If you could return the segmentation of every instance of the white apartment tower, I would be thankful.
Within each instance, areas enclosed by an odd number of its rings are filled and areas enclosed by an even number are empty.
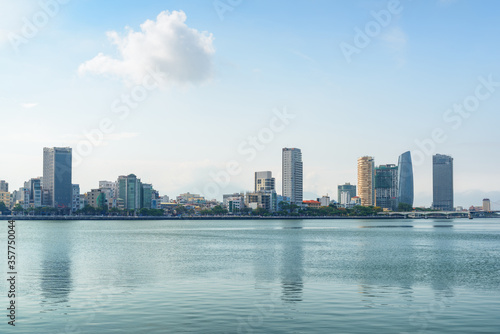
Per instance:
[[[303,166],[301,150],[297,148],[283,148],[282,153],[282,195],[290,198],[291,203],[297,204],[301,204],[303,200]]]

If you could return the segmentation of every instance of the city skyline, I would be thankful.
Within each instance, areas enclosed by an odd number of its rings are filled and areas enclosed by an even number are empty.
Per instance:
[[[359,156],[374,156],[377,164],[396,164],[399,153],[410,150],[413,154],[415,194],[414,206],[431,206],[432,199],[432,154],[443,153],[454,157],[454,205],[479,204],[482,197],[498,201],[500,197],[499,158],[492,154],[499,145],[495,127],[500,118],[496,110],[500,102],[500,66],[496,56],[500,47],[493,42],[500,31],[495,14],[500,5],[493,1],[483,1],[480,6],[470,1],[400,1],[398,7],[381,19],[380,13],[388,13],[388,2],[342,2],[320,1],[268,2],[262,1],[242,2],[223,12],[214,8],[213,2],[149,1],[144,3],[102,2],[93,1],[60,3],[56,13],[49,13],[37,3],[2,2],[6,9],[0,13],[0,68],[4,79],[0,85],[0,106],[6,125],[5,136],[13,140],[4,153],[10,159],[0,170],[1,176],[17,189],[29,178],[41,176],[39,147],[74,147],[73,176],[84,192],[96,187],[96,169],[106,179],[114,179],[117,175],[134,173],[154,182],[159,191],[171,195],[191,191],[222,194],[253,188],[253,172],[263,170],[273,171],[277,189],[282,189],[281,160],[275,155],[283,147],[300,147],[307,155],[307,167],[304,171],[304,199],[337,194],[337,185],[347,183],[356,184],[355,162]],[[227,186],[222,181],[212,192],[213,175],[222,175],[230,162],[239,163]],[[155,59],[129,56],[143,53],[159,40],[163,46]],[[27,35],[25,25],[43,14],[50,19]],[[366,35],[366,26],[379,29],[376,34]],[[144,64],[159,65],[154,70]]]
[[[24,206],[41,204],[61,208],[75,208],[79,206],[80,198],[84,194],[91,196],[90,202],[95,203],[102,192],[107,200],[114,200],[109,204],[114,207],[118,206],[133,210],[141,208],[151,208],[151,200],[162,196],[176,197],[153,189],[152,184],[144,183],[134,174],[119,175],[116,181],[98,181],[98,188],[93,187],[90,191],[80,192],[80,185],[71,181],[72,169],[72,147],[45,147],[43,151],[43,177],[31,178],[24,182],[24,187],[19,188],[20,192],[27,190],[28,194],[20,195]],[[408,150],[399,156],[397,164],[376,164],[374,157],[366,156],[358,158],[357,169],[358,173],[357,188],[348,182],[342,185],[337,185],[337,198],[331,198],[340,204],[353,204],[351,197],[358,196],[362,206],[376,206],[396,211],[400,203],[412,205],[413,199],[413,171],[411,154]],[[282,168],[287,179],[288,189],[283,188],[281,194],[276,191],[276,182],[272,171],[254,171],[254,190],[245,189],[233,194],[226,193],[220,198],[205,198],[209,200],[215,200],[226,204],[226,197],[241,197],[242,193],[253,194],[255,202],[266,202],[265,207],[276,207],[276,203],[286,198],[293,203],[301,203],[315,198],[304,197],[302,176],[303,172],[302,151],[297,148],[282,148]],[[452,211],[457,207],[477,206],[476,202],[465,205],[454,205],[453,157],[436,153],[433,157],[433,202],[429,207],[439,210]],[[0,179],[1,192],[9,191],[9,182]],[[488,199],[488,207],[494,207],[499,203]],[[321,194],[323,198],[330,195]],[[158,195],[152,198],[153,192]]]

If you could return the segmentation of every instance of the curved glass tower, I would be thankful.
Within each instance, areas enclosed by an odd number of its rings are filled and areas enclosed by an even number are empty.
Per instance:
[[[414,194],[413,179],[413,172],[411,155],[410,151],[408,151],[399,156],[398,163],[398,204],[403,203],[411,205],[413,207]]]

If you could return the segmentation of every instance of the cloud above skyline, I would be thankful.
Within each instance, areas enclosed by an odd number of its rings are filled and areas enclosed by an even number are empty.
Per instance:
[[[78,70],[80,74],[89,73],[99,75],[108,75],[119,78],[128,83],[140,84],[150,71],[159,71],[166,74],[166,84],[178,84],[201,83],[211,78],[213,69],[213,57],[215,50],[213,44],[214,38],[212,34],[205,31],[202,32],[187,26],[185,22],[188,16],[182,11],[163,11],[157,17],[156,21],[148,20],[141,24],[141,31],[137,32],[127,27],[127,34],[122,37],[115,30],[107,33],[109,39],[116,47],[121,59],[99,53],[96,57],[81,64]]]

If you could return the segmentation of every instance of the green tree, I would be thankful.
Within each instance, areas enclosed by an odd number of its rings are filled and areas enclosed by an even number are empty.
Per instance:
[[[24,213],[25,209],[19,204],[16,204],[13,210],[16,213],[14,214]]]
[[[397,211],[402,212],[408,212],[413,210],[413,208],[410,204],[404,203],[399,203],[397,209]]]
[[[228,210],[223,208],[222,206],[218,205],[211,209],[211,213],[214,215],[223,215],[228,213]]]
[[[4,213],[2,212],[8,211],[8,209],[3,201],[1,201],[0,204],[0,213]]]

